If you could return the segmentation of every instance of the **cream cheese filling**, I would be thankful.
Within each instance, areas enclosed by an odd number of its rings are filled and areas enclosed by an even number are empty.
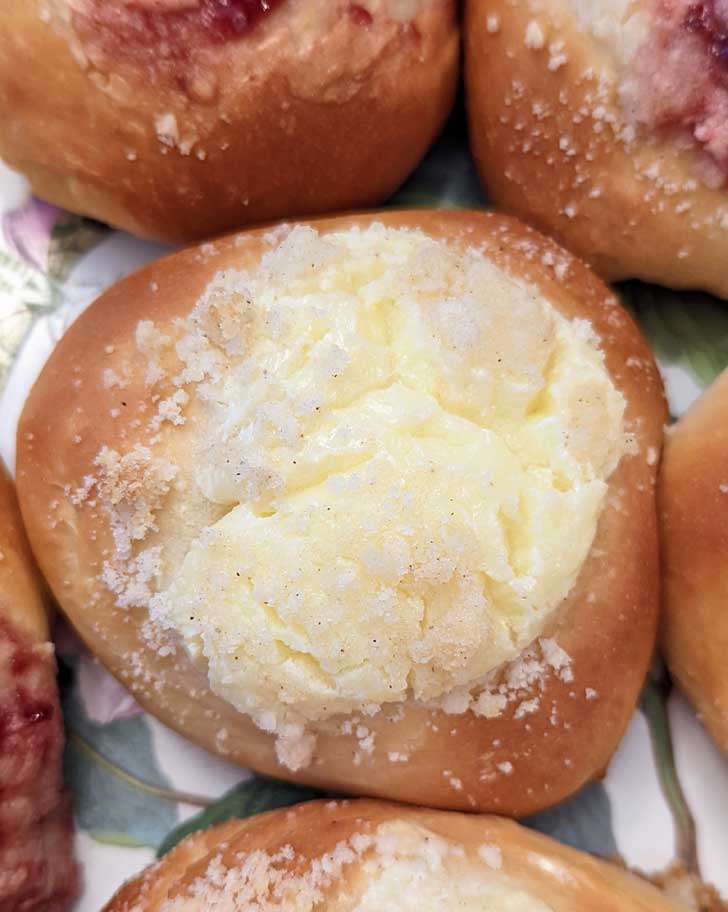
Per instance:
[[[218,274],[187,320],[177,349],[185,367],[180,377],[199,409],[200,439],[195,481],[207,499],[226,513],[197,537],[166,588],[152,599],[152,618],[178,632],[191,656],[206,668],[212,689],[264,728],[282,734],[333,717],[409,699],[438,701],[456,688],[468,687],[533,642],[572,587],[593,541],[609,478],[624,451],[624,400],[613,384],[588,323],[566,320],[532,287],[512,279],[476,250],[461,254],[419,232],[374,226],[320,236],[313,228],[294,228],[251,272]]]

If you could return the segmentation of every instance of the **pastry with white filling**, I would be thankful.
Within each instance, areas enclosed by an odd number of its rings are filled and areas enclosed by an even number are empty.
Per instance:
[[[657,585],[654,479],[665,412],[660,376],[636,327],[605,287],[567,253],[516,222],[491,214],[419,212],[361,216],[241,234],[177,254],[125,280],[101,297],[72,327],[50,360],[27,402],[18,435],[18,480],[23,510],[36,552],[60,604],[87,643],[148,709],[196,741],[248,767],[329,787],[444,806],[524,813],[554,803],[603,770],[633,710],[654,641]]]
[[[371,801],[313,802],[221,825],[187,838],[161,861],[122,887],[103,912],[210,912],[220,909],[308,912],[315,909],[339,912],[437,912],[456,909],[465,912],[584,912],[679,912],[688,908],[672,901],[657,889],[620,868],[577,851],[501,818],[424,810]]]

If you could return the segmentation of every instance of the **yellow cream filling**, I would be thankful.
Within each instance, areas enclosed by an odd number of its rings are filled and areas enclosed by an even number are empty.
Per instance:
[[[191,654],[205,663],[212,688],[267,730],[276,731],[407,699],[438,700],[457,687],[468,686],[520,652],[542,632],[549,616],[571,589],[592,543],[609,476],[622,456],[624,402],[608,374],[588,324],[564,320],[534,288],[510,278],[478,251],[456,252],[418,232],[377,227],[323,235],[298,227],[266,254],[255,271],[219,274],[188,318],[179,350],[200,411],[202,444],[196,481],[207,498],[228,512],[194,542],[169,588],[153,600],[153,615],[178,631]]]
[[[423,828],[401,821],[394,821],[378,827],[375,844],[376,850],[362,863],[361,880],[367,885],[353,905],[353,912],[378,912],[385,909],[389,912],[441,912],[446,909],[461,912],[553,912],[552,908],[499,870],[500,850],[494,846],[485,847],[484,856],[494,855],[497,861],[494,868],[481,858],[476,861],[469,858],[462,847],[446,840]]]

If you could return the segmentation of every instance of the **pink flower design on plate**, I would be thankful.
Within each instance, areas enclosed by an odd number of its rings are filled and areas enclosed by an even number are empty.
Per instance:
[[[57,652],[72,664],[75,668],[78,691],[88,717],[93,722],[101,725],[141,715],[143,711],[131,695],[91,654],[69,625],[63,619],[58,619],[55,624],[54,635]]]
[[[21,258],[42,271],[47,269],[52,232],[57,223],[65,213],[59,208],[34,197],[30,198],[24,205],[4,214],[2,220],[2,228],[5,239],[11,250]]]

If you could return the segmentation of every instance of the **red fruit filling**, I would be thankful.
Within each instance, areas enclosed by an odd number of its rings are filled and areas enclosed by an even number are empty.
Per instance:
[[[53,663],[49,656],[41,654],[30,645],[7,623],[0,621],[0,908],[22,910],[26,912],[54,912],[66,909],[77,888],[77,873],[72,857],[72,833],[69,807],[62,793],[61,770],[63,735]]]
[[[706,155],[704,163],[711,166],[704,172],[709,183],[720,184],[728,177],[728,0],[649,0],[652,16],[652,26],[650,36],[638,52],[632,66],[632,85],[629,102],[637,121],[652,128],[676,132],[690,137]]]

